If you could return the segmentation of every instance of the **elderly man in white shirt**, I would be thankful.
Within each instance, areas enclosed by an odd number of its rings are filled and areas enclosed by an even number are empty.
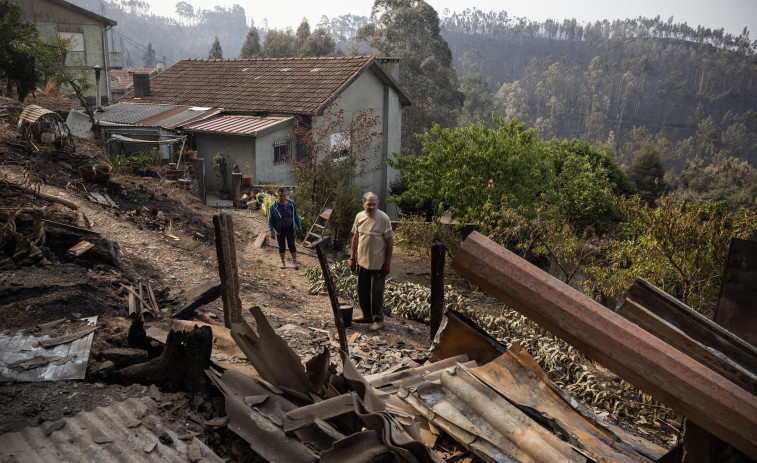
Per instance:
[[[378,330],[382,328],[384,318],[383,305],[385,278],[390,272],[390,266],[393,249],[393,233],[389,217],[383,212],[378,209],[378,198],[376,194],[369,192],[363,195],[363,204],[364,210],[357,214],[352,229],[353,235],[349,265],[353,271],[357,268],[359,303],[365,320],[372,320],[371,330]]]

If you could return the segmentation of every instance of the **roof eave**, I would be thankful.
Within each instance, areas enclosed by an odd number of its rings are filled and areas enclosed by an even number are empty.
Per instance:
[[[65,7],[84,15],[88,16],[108,26],[112,27],[117,25],[116,21],[97,14],[93,12],[68,2],[64,0],[47,0],[49,1]]]

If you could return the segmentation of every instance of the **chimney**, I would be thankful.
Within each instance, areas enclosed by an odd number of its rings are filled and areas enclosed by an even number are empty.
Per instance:
[[[392,76],[395,80],[399,81],[400,75],[400,58],[382,57],[384,58],[378,58],[378,60],[383,67],[384,67],[388,74]]]
[[[147,73],[135,73],[133,75],[133,79],[134,97],[139,98],[144,97],[150,95],[150,75]]]

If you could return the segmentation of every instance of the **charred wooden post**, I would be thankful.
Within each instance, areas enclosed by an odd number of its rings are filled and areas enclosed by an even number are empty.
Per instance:
[[[218,262],[219,273],[221,281],[221,294],[224,310],[224,323],[227,328],[231,328],[232,324],[240,321],[242,308],[239,296],[239,282],[233,231],[233,220],[231,215],[221,213],[214,215],[213,220],[216,237],[216,247]]]
[[[349,349],[344,324],[342,317],[336,292],[331,275],[327,259],[320,246],[320,242],[317,242],[312,245],[315,247],[326,285],[330,299],[334,316],[336,326],[339,338],[340,348],[349,355]]]
[[[210,367],[210,356],[212,349],[212,332],[209,326],[196,327],[191,331],[170,331],[167,338],[165,348],[160,356],[148,362],[130,366],[109,374],[109,378],[123,384],[134,382],[142,384],[155,384],[165,391],[203,391],[207,386],[207,378],[204,371]]]
[[[465,241],[453,261],[452,266],[466,278],[509,305],[627,380],[753,458],[757,457],[757,397],[632,323],[478,233],[474,232]]]
[[[444,277],[445,255],[445,248],[443,244],[439,243],[434,243],[431,249],[431,278],[430,311],[430,339],[433,341],[440,326],[442,321],[444,309]]]

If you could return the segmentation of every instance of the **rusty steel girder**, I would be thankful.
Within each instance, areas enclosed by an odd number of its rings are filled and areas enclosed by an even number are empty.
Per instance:
[[[757,396],[753,395],[629,321],[541,270],[475,231],[465,241],[452,262],[452,266],[457,272],[489,293],[511,306],[606,367],[720,438],[730,443],[753,458],[757,458]]]

